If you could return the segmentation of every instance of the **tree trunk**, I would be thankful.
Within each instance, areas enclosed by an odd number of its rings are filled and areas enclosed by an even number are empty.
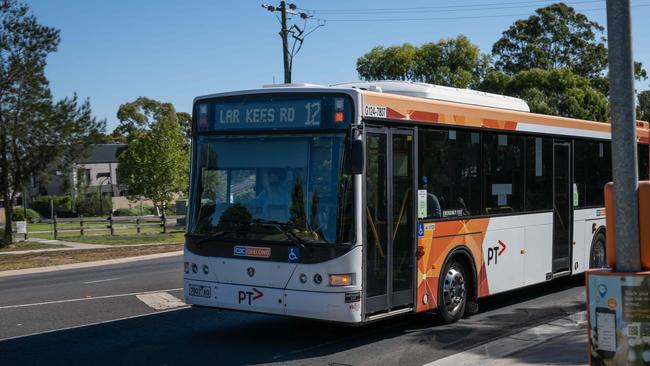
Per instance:
[[[13,206],[9,194],[5,193],[3,196],[5,206],[4,209],[6,220],[4,235],[0,243],[0,247],[4,247],[9,245],[13,243],[12,227],[13,221]]]

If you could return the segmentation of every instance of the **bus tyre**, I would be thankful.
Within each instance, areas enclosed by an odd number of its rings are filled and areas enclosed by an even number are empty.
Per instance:
[[[590,268],[607,268],[606,245],[606,240],[605,235],[601,232],[599,232],[596,237],[593,244],[591,249],[590,260]]]
[[[441,275],[439,282],[438,299],[438,312],[440,316],[445,323],[452,323],[457,321],[464,315],[467,298],[467,270],[461,262],[452,259],[445,267]]]

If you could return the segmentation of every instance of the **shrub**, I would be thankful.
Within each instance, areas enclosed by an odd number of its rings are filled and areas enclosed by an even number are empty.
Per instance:
[[[31,205],[33,209],[39,213],[43,217],[51,218],[51,214],[50,201],[53,202],[55,211],[57,216],[64,217],[73,217],[77,215],[74,211],[74,199],[70,196],[40,196],[35,198]]]
[[[112,198],[106,194],[101,197],[101,205],[98,195],[93,195],[88,197],[79,197],[77,201],[77,207],[79,215],[92,216],[108,216],[112,209]]]
[[[114,216],[137,216],[137,214],[135,211],[135,209],[125,208],[120,208],[113,211],[113,213]]]
[[[40,222],[41,217],[39,213],[34,210],[30,209],[26,209],[26,210],[21,207],[15,207],[13,211],[12,217],[14,221],[26,221],[29,223],[36,223]]]

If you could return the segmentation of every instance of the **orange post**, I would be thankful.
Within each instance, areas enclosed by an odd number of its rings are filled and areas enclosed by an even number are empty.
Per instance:
[[[639,214],[640,258],[641,265],[644,270],[650,270],[650,181],[640,181],[638,192]],[[613,183],[606,183],[605,190],[606,222],[607,232],[607,246],[606,250],[608,267],[616,268],[616,247],[615,234],[616,230],[614,222],[614,208]]]

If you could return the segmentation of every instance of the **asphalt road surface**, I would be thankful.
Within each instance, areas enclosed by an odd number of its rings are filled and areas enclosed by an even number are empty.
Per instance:
[[[161,365],[202,364],[230,365],[274,363],[332,365],[420,365],[522,330],[584,309],[584,286],[582,276],[561,279],[545,284],[496,296],[480,302],[480,312],[452,325],[442,325],[434,314],[416,314],[382,321],[361,327],[354,327],[300,319],[206,309],[189,308],[180,303],[173,309],[155,310],[149,298],[182,299],[182,256],[163,259],[73,270],[0,278],[0,365],[45,364],[150,364]]]

